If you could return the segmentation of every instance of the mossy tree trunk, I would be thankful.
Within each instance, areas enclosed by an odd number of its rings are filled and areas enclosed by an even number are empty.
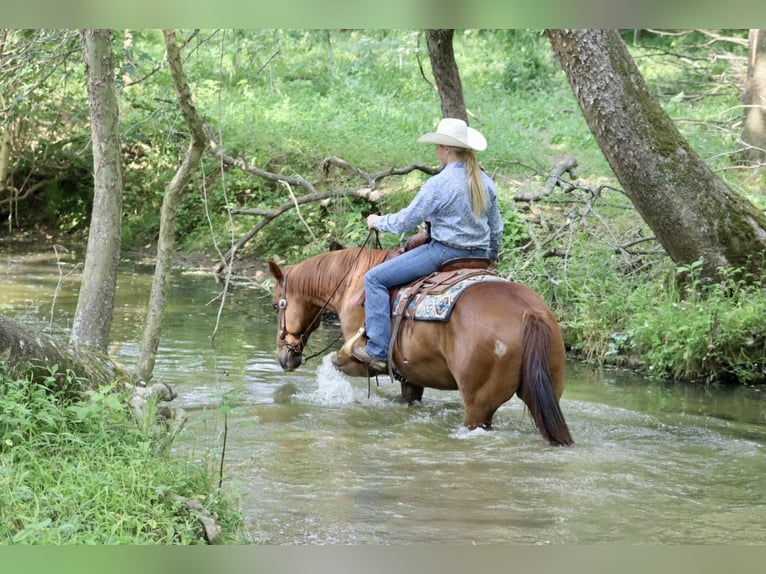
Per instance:
[[[750,29],[749,34],[749,52],[748,69],[744,97],[744,116],[742,136],[743,141],[750,146],[745,157],[752,162],[758,164],[766,164],[766,29]]]
[[[114,83],[114,71],[111,46],[111,30],[89,30],[82,31],[82,42],[86,69],[93,152],[94,194],[87,249],[84,263],[82,283],[80,289],[70,337],[72,344],[88,344],[106,353],[110,335],[121,245],[122,194],[123,189],[119,133],[119,115]]]
[[[704,162],[690,146],[650,92],[627,48],[616,30],[546,30],[547,35],[572,87],[583,114],[602,151],[624,190],[673,261],[678,264],[688,264],[704,257],[704,273],[715,277],[718,268],[738,267],[759,276],[764,264],[763,254],[766,247],[766,217],[746,199],[729,188]]]
[[[454,55],[453,44],[454,29],[427,29],[425,35],[432,69],[441,101],[442,117],[458,118],[467,121],[467,115],[459,72]]]
[[[141,349],[134,371],[135,378],[146,381],[151,380],[161,333],[162,316],[165,305],[167,288],[175,246],[176,220],[177,210],[192,175],[199,165],[207,143],[203,124],[197,113],[191,97],[191,92],[182,65],[179,48],[174,30],[165,30],[164,35],[167,52],[167,58],[181,111],[190,131],[190,141],[183,160],[173,177],[166,187],[161,208],[161,216],[157,250],[157,257]]]

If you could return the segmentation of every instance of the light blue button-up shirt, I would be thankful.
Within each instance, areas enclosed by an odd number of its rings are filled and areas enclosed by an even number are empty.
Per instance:
[[[440,173],[428,179],[407,207],[395,213],[381,216],[375,221],[375,229],[397,234],[412,231],[420,224],[427,221],[431,224],[431,237],[436,240],[457,247],[488,250],[490,258],[495,259],[502,245],[502,236],[504,224],[497,205],[497,191],[494,183],[486,173],[482,172],[487,200],[487,210],[475,221],[472,211],[467,177],[464,162],[453,162],[446,165]]]

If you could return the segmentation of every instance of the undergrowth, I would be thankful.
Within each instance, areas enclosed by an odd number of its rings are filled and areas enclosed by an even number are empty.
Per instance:
[[[523,265],[526,261],[509,254],[501,269],[511,278],[529,285],[542,294],[560,320],[569,352],[574,358],[602,365],[613,365],[638,371],[650,378],[706,384],[766,384],[766,327],[763,322],[766,311],[766,293],[759,281],[740,279],[736,270],[724,270],[720,281],[702,280],[701,274],[702,260],[683,267],[673,266],[667,259],[658,259],[641,270],[629,271],[605,264],[606,258],[584,256],[572,251],[564,264],[561,258],[536,259],[532,265]]]
[[[44,384],[11,377],[0,362],[0,521],[0,544],[191,544],[206,543],[199,519],[179,502],[179,497],[195,500],[220,518],[225,532],[232,533],[239,522],[238,516],[211,486],[212,480],[201,463],[169,456],[154,434],[138,423],[126,408],[126,399],[109,387],[89,392],[81,398],[50,390]]]

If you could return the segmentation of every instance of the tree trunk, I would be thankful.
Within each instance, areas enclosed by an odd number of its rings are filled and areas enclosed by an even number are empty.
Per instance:
[[[719,267],[738,267],[759,276],[764,265],[763,254],[766,244],[766,217],[747,200],[730,189],[694,152],[656,100],[649,92],[644,80],[617,31],[613,30],[547,30],[547,35],[572,87],[588,125],[625,192],[675,263],[687,265],[704,257],[704,273],[714,277]]]
[[[67,373],[72,373],[81,380],[84,389],[94,389],[116,381],[121,387],[130,378],[104,354],[90,347],[86,348],[67,344],[52,337],[33,330],[0,313],[0,361],[8,366],[13,374],[26,377],[31,372],[36,380],[44,380],[51,390],[57,390],[55,387],[68,384]],[[54,364],[57,366],[56,375],[51,377]]]
[[[747,78],[744,96],[744,116],[742,140],[751,147],[747,151],[746,157],[750,161],[757,164],[766,164],[766,29],[750,29],[749,34],[749,56]]]
[[[192,174],[197,169],[206,146],[206,139],[202,122],[199,118],[193,103],[190,90],[181,62],[180,52],[174,30],[164,30],[167,53],[167,57],[180,108],[191,134],[191,139],[182,163],[165,189],[162,206],[157,252],[157,258],[141,349],[134,372],[136,379],[146,381],[150,380],[156,360],[156,354],[160,339],[162,314],[165,306],[167,287],[175,246],[176,216],[178,208]]]
[[[7,181],[10,171],[10,160],[12,144],[12,121],[0,126],[1,135],[0,136],[0,192],[10,189],[7,185]],[[0,106],[5,107],[5,101],[0,94]]]
[[[442,117],[458,118],[467,121],[468,120],[458,68],[455,60],[453,48],[453,39],[454,31],[450,29],[428,29],[425,33],[428,50],[433,73],[441,100]]]
[[[116,286],[116,279],[121,247],[122,177],[119,134],[119,115],[114,86],[114,76],[110,30],[88,30],[81,32],[86,70],[91,124],[94,171],[94,196],[87,248],[81,285],[70,338],[72,343],[91,345],[105,352],[109,341]]]
[[[0,152],[0,193],[6,190],[7,180],[10,169],[10,156],[12,140],[12,120],[3,114],[0,118]],[[0,31],[0,57],[4,53],[8,32],[7,28]],[[0,92],[0,110],[5,110],[8,104],[4,95]]]

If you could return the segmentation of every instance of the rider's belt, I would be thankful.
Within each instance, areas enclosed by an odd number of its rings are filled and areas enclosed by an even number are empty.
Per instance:
[[[449,247],[462,250],[470,251],[478,249],[479,248],[473,247],[467,247],[458,245],[444,241],[440,240],[433,240],[439,243],[448,247]]]

